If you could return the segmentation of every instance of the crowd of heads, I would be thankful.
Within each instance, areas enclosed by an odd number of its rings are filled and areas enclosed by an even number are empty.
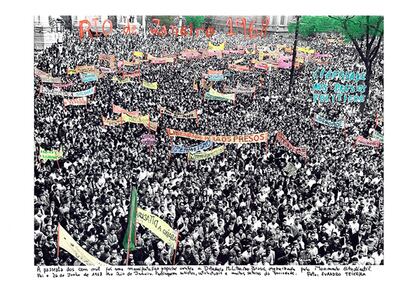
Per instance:
[[[383,149],[354,145],[355,136],[369,137],[374,130],[382,132],[381,123],[375,123],[375,117],[383,114],[382,49],[374,66],[369,97],[362,114],[359,104],[329,103],[312,103],[312,72],[321,66],[310,60],[295,72],[293,92],[288,93],[290,70],[278,69],[267,71],[253,68],[249,73],[227,70],[228,64],[242,58],[247,62],[257,58],[257,54],[234,54],[185,60],[177,58],[173,63],[157,64],[142,62],[139,66],[141,76],[124,85],[110,79],[116,74],[105,75],[96,82],[82,83],[78,74],[68,75],[66,70],[85,65],[100,66],[99,54],[114,54],[117,60],[133,61],[133,50],[157,56],[176,54],[187,49],[206,49],[209,41],[218,44],[226,41],[226,49],[268,46],[273,50],[277,44],[293,46],[293,34],[272,34],[252,39],[239,35],[229,37],[220,31],[211,37],[187,37],[127,35],[115,30],[109,37],[100,36],[79,38],[77,31],[66,31],[62,43],[53,45],[36,55],[34,67],[74,84],[64,90],[74,92],[96,86],[96,92],[89,99],[87,106],[63,106],[62,97],[42,93],[42,88],[53,88],[35,76],[34,115],[34,171],[34,252],[36,265],[82,265],[79,261],[63,249],[57,254],[57,229],[58,223],[91,255],[110,265],[126,265],[127,251],[121,244],[126,231],[131,189],[136,188],[138,192],[138,206],[160,217],[178,232],[178,247],[175,251],[145,227],[137,225],[136,250],[129,253],[128,265],[266,265],[383,264]],[[206,160],[190,161],[185,154],[171,154],[171,144],[196,145],[199,141],[167,137],[166,128],[208,135],[233,135],[269,132],[269,143],[227,144],[224,153]],[[364,67],[352,43],[330,42],[326,38],[338,36],[322,34],[309,38],[299,38],[298,46],[307,46],[332,56],[325,68],[361,71]],[[200,81],[207,70],[226,70],[225,80],[213,83],[212,87],[219,91],[240,85],[257,88],[255,94],[236,94],[236,103],[202,100],[207,88],[202,88]],[[156,132],[139,124],[126,123],[118,126],[102,126],[102,116],[114,120],[120,116],[112,111],[113,103],[128,110],[150,115],[151,120],[159,124]],[[293,153],[275,140],[276,132],[282,132],[293,145],[307,148],[308,160]],[[315,113],[334,120],[346,119],[347,129],[343,131],[311,122]],[[161,116],[158,108],[159,104],[174,112],[199,111],[199,121]],[[43,161],[38,158],[39,148],[64,150],[64,157],[57,161]],[[140,136],[146,133],[155,134],[156,142],[152,149],[141,143]],[[158,90],[152,90],[142,87],[142,80],[158,83]],[[293,174],[284,170],[288,164],[295,167]],[[198,83],[199,91],[193,88],[194,82]]]

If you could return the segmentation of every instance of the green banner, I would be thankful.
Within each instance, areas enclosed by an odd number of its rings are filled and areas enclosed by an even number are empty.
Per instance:
[[[61,150],[47,150],[40,148],[40,151],[39,158],[43,160],[58,160],[62,158],[63,156],[63,151]]]
[[[225,148],[224,146],[221,146],[208,151],[207,151],[192,153],[188,153],[188,159],[191,160],[197,160],[195,161],[207,159],[218,155],[224,152]]]

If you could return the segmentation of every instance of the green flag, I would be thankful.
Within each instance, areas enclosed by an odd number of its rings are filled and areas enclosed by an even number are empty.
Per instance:
[[[137,201],[137,192],[135,188],[134,188],[131,193],[129,210],[128,221],[127,229],[123,240],[123,247],[128,250],[128,242],[129,244],[129,251],[132,251],[136,249],[135,246],[136,224]]]

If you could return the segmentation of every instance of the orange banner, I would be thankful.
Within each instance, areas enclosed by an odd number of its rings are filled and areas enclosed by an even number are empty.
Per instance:
[[[264,132],[255,134],[235,135],[229,136],[204,135],[201,135],[193,133],[167,128],[167,134],[171,137],[182,137],[191,139],[196,140],[205,141],[209,140],[213,142],[230,144],[231,143],[238,143],[242,144],[249,143],[260,143],[268,141],[268,132]]]

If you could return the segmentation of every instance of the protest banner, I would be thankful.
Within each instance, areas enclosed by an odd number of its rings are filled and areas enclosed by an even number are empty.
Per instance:
[[[254,66],[256,69],[267,70],[269,69],[269,65],[265,62],[256,62]]]
[[[39,159],[44,160],[58,160],[62,158],[63,156],[63,151],[62,149],[58,150],[46,150],[40,147],[39,155]]]
[[[87,101],[87,97],[80,97],[82,98],[67,99],[63,99],[63,103],[65,107],[69,105],[76,106],[82,106],[87,105],[88,99]]]
[[[128,66],[126,67],[135,66],[139,66],[140,62],[138,61],[134,62],[126,61],[124,60],[122,64],[122,66]]]
[[[94,81],[97,81],[98,79],[96,75],[97,74],[91,73],[80,73],[80,75],[82,82],[86,83]]]
[[[256,87],[247,87],[240,85],[240,83],[239,82],[235,88],[228,89],[224,89],[227,91],[232,93],[241,94],[251,94],[255,92],[256,91]]]
[[[134,51],[133,54],[134,56],[142,58],[143,56],[144,58],[144,53],[139,51]]]
[[[372,133],[372,138],[379,141],[383,142],[384,137],[383,136],[383,135],[378,132],[374,130],[373,135]]]
[[[44,83],[48,83],[57,84],[62,83],[60,78],[54,77],[52,75],[37,68],[34,69],[34,74],[37,76],[39,76],[43,84]]]
[[[107,61],[109,63],[109,67],[111,70],[115,70],[116,68],[115,60],[116,61],[115,55],[101,54],[99,54],[98,60],[101,61]]]
[[[222,70],[217,71],[213,70],[208,70],[208,80],[211,81],[220,81],[224,80],[224,75]]]
[[[250,71],[250,70],[249,66],[239,65],[233,64],[229,64],[228,67],[228,69],[241,72],[246,72]]]
[[[201,55],[198,51],[194,50],[186,50],[181,52],[181,56],[182,56],[186,59],[190,59],[199,58]]]
[[[96,88],[95,86],[90,88],[89,89],[77,92],[73,92],[72,95],[75,97],[85,97],[91,95],[95,93]]]
[[[158,127],[158,123],[148,120],[149,121],[147,121],[143,124],[146,128],[155,132],[156,132]]]
[[[296,154],[298,154],[302,156],[306,159],[308,159],[306,151],[307,152],[306,148],[293,146],[290,141],[288,141],[284,134],[282,132],[278,132],[276,136],[276,139],[284,146],[292,152]]]
[[[112,81],[120,84],[132,83],[134,81],[130,80],[132,79],[128,77],[123,79],[119,79],[117,76],[113,76],[112,79]]]
[[[40,77],[43,76],[50,76],[50,74],[35,67],[34,70],[34,74]]]
[[[59,253],[59,248],[63,248],[70,254],[82,263],[87,266],[107,266],[107,264],[101,261],[90,254],[78,244],[64,228],[58,223],[58,241],[57,239],[58,255]]]
[[[73,85],[73,82],[70,82],[66,83],[56,83],[52,84],[52,87],[62,89],[60,88],[65,88],[69,87]]]
[[[96,70],[95,66],[76,66],[75,70],[77,74],[78,73],[96,73],[97,70]]]
[[[115,126],[122,125],[123,123],[122,119],[120,116],[119,118],[114,120],[108,119],[102,116],[102,121],[104,126]]]
[[[156,64],[172,63],[174,62],[174,58],[172,57],[155,57],[149,54],[148,53],[147,59],[151,61],[151,63]]]
[[[314,54],[315,52],[315,50],[314,49],[310,49],[309,47],[304,48],[306,47],[298,47],[297,50],[298,52],[302,52],[308,54]]]
[[[44,83],[57,84],[62,83],[61,79],[56,77],[51,76],[53,75],[48,74],[44,76],[39,76],[43,84]]]
[[[60,89],[50,89],[45,87],[44,86],[40,92],[46,95],[57,96],[72,96],[72,93],[70,92],[64,91]]]
[[[123,122],[127,122],[139,124],[143,124],[148,123],[149,119],[149,115],[131,116],[125,113],[122,113],[121,116]]]
[[[167,135],[171,137],[181,137],[196,140],[206,141],[209,140],[213,142],[220,143],[230,144],[231,143],[241,144],[250,143],[260,143],[268,141],[268,132],[264,132],[255,134],[233,135],[229,136],[204,135],[203,135],[167,128]]]
[[[168,245],[176,250],[177,241],[176,243],[176,236],[177,234],[167,223],[157,216],[141,208],[137,208],[137,224],[139,224],[150,230],[152,233],[158,237]]]
[[[114,73],[116,71],[110,68],[104,67],[100,67],[99,69],[102,73],[106,74],[110,73]]]
[[[221,146],[208,151],[205,151],[193,153],[189,152],[187,155],[189,161],[190,160],[195,161],[202,160],[214,157],[224,152],[225,148],[224,146]]]
[[[209,100],[228,101],[233,101],[234,103],[235,99],[236,101],[235,94],[223,94],[218,92],[211,88],[210,89],[206,94],[205,93],[204,99]]]
[[[362,145],[376,148],[380,146],[381,142],[378,140],[371,140],[367,139],[362,136],[357,136],[356,139],[355,144],[358,145]]]
[[[155,135],[149,134],[143,134],[141,137],[141,143],[142,143],[147,146],[151,146],[155,144],[156,140],[156,139]]]
[[[190,146],[178,145],[173,144],[172,146],[171,153],[178,154],[183,154],[191,152],[192,153],[206,150],[212,147],[213,146],[213,142],[208,140],[206,141],[194,146]]]
[[[122,113],[121,116],[122,121],[124,122],[128,122],[132,123],[141,124],[147,128],[153,131],[157,131],[158,125],[158,123],[150,121],[150,115],[134,116],[129,115],[125,113]]]
[[[158,88],[158,84],[157,82],[153,82],[151,83],[144,80],[143,81],[143,87],[150,89],[155,90]]]
[[[336,128],[344,128],[345,126],[345,121],[342,120],[334,121],[329,120],[323,117],[318,114],[315,117],[315,121],[321,124]]]
[[[122,113],[132,116],[139,116],[140,114],[140,112],[138,111],[128,111],[119,106],[118,106],[114,104],[112,104],[112,109],[113,113],[115,113],[122,114]]]
[[[213,45],[210,41],[208,44],[208,49],[211,50],[217,51],[224,50],[225,46],[225,42],[224,42],[217,46]]]
[[[140,73],[138,69],[137,71],[129,72],[123,72],[122,74],[123,80],[127,80],[124,78],[135,78],[140,77]]]

